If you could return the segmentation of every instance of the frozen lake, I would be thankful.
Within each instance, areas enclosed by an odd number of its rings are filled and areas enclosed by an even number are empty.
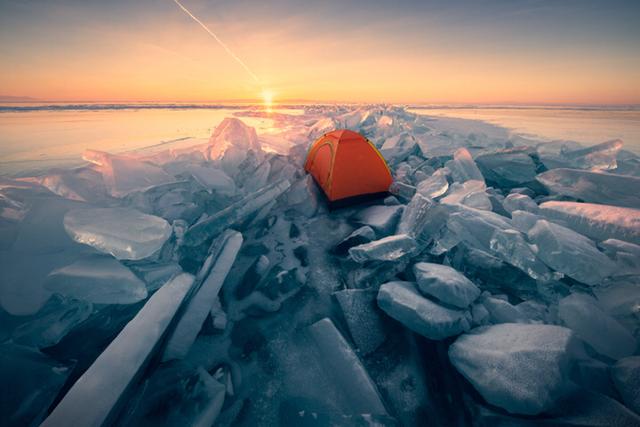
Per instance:
[[[640,154],[640,110],[636,108],[628,109],[569,108],[551,107],[481,107],[477,108],[469,107],[460,108],[450,107],[430,107],[426,106],[409,110],[416,113],[425,115],[479,120],[510,129],[515,134],[545,141],[558,140],[569,140],[591,145],[613,139],[622,139],[624,143],[624,148]]]

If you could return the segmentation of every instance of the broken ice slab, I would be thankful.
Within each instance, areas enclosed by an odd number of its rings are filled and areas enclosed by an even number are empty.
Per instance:
[[[188,274],[180,274],[164,285],[151,297],[137,314],[75,383],[43,423],[43,427],[67,425],[71,422],[80,426],[102,426],[110,416],[114,416],[118,403],[122,403],[125,392],[150,359],[174,316],[191,288],[194,278]]]
[[[64,215],[64,227],[67,232],[76,242],[88,245],[122,260],[138,260],[146,258],[156,253],[170,236],[172,231],[171,227],[163,218],[145,214],[133,209],[125,208],[90,208],[71,210]]]
[[[386,236],[393,232],[402,213],[403,206],[399,205],[388,206],[380,205],[376,205],[360,210],[354,218],[355,222],[364,225],[372,227],[378,236]]]
[[[573,167],[581,169],[600,170],[609,170],[617,168],[617,156],[623,145],[623,141],[619,139],[615,139],[585,148],[569,151],[562,152],[562,159],[568,162]]]
[[[515,414],[535,415],[547,410],[553,406],[555,402],[569,391],[567,373],[569,368],[570,358],[575,339],[571,330],[560,326],[506,323],[492,326],[480,327],[462,335],[449,347],[449,357],[454,367],[467,379],[486,401]]]
[[[418,247],[416,241],[408,235],[393,235],[384,238],[350,248],[349,253],[350,257],[355,261],[359,263],[363,263],[369,261],[395,261],[407,255],[414,253]]]
[[[439,340],[459,334],[470,329],[472,317],[469,311],[444,307],[421,295],[414,283],[410,282],[393,281],[384,284],[380,287],[377,299],[378,304],[388,315],[397,320],[406,327],[432,340]]]
[[[343,396],[351,413],[364,413],[376,415],[385,415],[387,412],[374,383],[357,356],[329,318],[324,318],[308,327],[309,334],[316,347],[319,361],[324,368],[327,375],[338,385],[338,389],[344,391]]]
[[[592,241],[586,237],[570,229],[545,220],[538,220],[533,228],[529,230],[527,234],[530,242],[536,245],[538,249],[537,255],[549,267],[578,281],[593,286],[602,284],[603,280],[613,274],[615,270],[615,264],[604,253],[600,252]]]
[[[461,183],[470,180],[476,180],[484,182],[484,178],[481,172],[478,168],[467,148],[459,148],[454,152],[453,159],[447,162],[445,165],[450,171],[450,175],[454,181]]]
[[[320,195],[311,175],[307,175],[294,183],[286,195],[286,205],[307,217],[312,217],[318,209]]]
[[[129,426],[188,426],[211,427],[215,421],[224,402],[226,387],[200,366],[195,369],[173,364],[161,366],[137,389],[141,391],[131,399],[128,409],[118,421],[118,425]]]
[[[640,317],[640,287],[638,284],[640,280],[639,276],[632,275],[625,277],[617,277],[609,282],[604,286],[593,288],[594,294],[598,300],[600,307],[606,312],[614,317],[620,322],[628,326],[631,331],[637,329],[637,318]]]
[[[625,208],[613,206],[585,203],[550,201],[541,204],[539,214],[553,221],[561,221],[568,227],[579,233],[598,241],[613,238],[633,243],[640,244],[640,209]]]
[[[492,209],[492,205],[486,192],[486,186],[484,181],[472,180],[468,180],[463,183],[453,183],[449,188],[448,193],[439,201],[443,204],[452,205],[464,205],[472,208],[490,211]]]
[[[414,265],[413,270],[415,275],[419,290],[424,294],[430,295],[447,304],[462,308],[468,307],[480,295],[481,291],[477,286],[461,273],[451,267],[439,264],[420,262]]]
[[[611,370],[611,375],[614,383],[625,405],[640,415],[640,356],[631,356],[618,360]]]
[[[446,193],[449,187],[447,179],[448,169],[444,168],[440,168],[433,173],[432,175],[418,183],[416,190],[419,193],[427,197],[436,198],[441,196]]]
[[[638,245],[616,239],[608,239],[599,243],[598,247],[602,249],[606,254],[616,262],[618,268],[615,275],[634,274],[640,273],[640,245]]]
[[[246,159],[250,152],[262,159],[262,150],[254,128],[246,125],[240,119],[227,117],[219,124],[213,132],[209,140],[209,144],[207,150],[207,159],[219,161],[222,168],[228,175],[232,177],[236,174],[241,163]]]
[[[163,263],[158,263],[154,262],[152,263],[132,264],[128,267],[145,282],[148,291],[154,291],[164,284],[172,277],[182,272],[182,270],[178,264],[173,262]]]
[[[127,268],[111,256],[101,255],[93,255],[81,258],[71,264],[53,271],[49,275],[45,283],[45,288],[52,292],[98,304],[131,304],[147,298],[147,289],[144,283]]]
[[[351,336],[359,351],[365,355],[370,353],[377,349],[386,339],[386,334],[385,327],[381,312],[377,306],[376,301],[376,291],[367,289],[347,289],[333,293],[339,304],[347,324]]]
[[[30,317],[27,321],[21,324],[13,331],[12,340],[16,343],[37,348],[45,348],[56,344],[76,326],[88,318],[93,310],[92,304],[88,302],[65,298],[55,295],[53,295],[36,315]]]
[[[408,267],[410,259],[403,258],[397,261],[385,262],[378,262],[370,263],[367,267],[351,269],[347,272],[348,287],[362,289],[367,288],[377,289],[383,283],[391,280]]]
[[[233,196],[236,192],[236,187],[234,181],[226,174],[222,170],[215,168],[202,166],[194,164],[185,166],[185,170],[192,175],[195,180],[206,189],[209,191],[215,191],[226,196]]]
[[[447,224],[448,229],[458,238],[470,246],[491,254],[520,269],[535,280],[549,281],[552,277],[551,272],[537,257],[533,249],[525,240],[522,234],[514,229],[509,219],[493,212],[463,207],[450,215]]]
[[[2,388],[0,395],[0,425],[7,426],[33,426],[38,425],[46,414],[48,409],[65,383],[72,370],[71,365],[61,363],[33,349],[9,343],[0,345],[0,381]]]
[[[640,208],[640,177],[600,172],[596,172],[573,169],[561,169],[551,169],[535,177],[550,193],[573,197],[585,202],[633,208]]]
[[[530,212],[532,213],[536,213],[538,209],[538,205],[529,196],[522,194],[513,193],[506,196],[503,202],[503,207],[507,212],[511,213],[517,210]]]
[[[611,316],[602,310],[595,299],[585,294],[574,293],[560,300],[558,304],[558,318],[569,328],[575,331],[576,335],[591,346],[597,352],[614,360],[632,355],[638,346],[635,339],[627,329]]]
[[[100,203],[110,199],[101,174],[89,167],[75,168],[77,169],[51,171],[46,174],[33,179],[48,189],[53,193],[68,199],[96,203]]]
[[[532,159],[529,154],[531,149],[527,147],[519,147],[515,148],[511,148],[491,153],[481,154],[476,157],[475,161],[484,176],[486,180],[502,188],[516,186],[527,183],[535,179],[536,173],[536,167]]]
[[[428,222],[431,209],[435,204],[431,199],[419,193],[416,193],[411,200],[402,213],[400,220],[396,229],[396,234],[406,234],[413,238],[418,238],[422,233]]]
[[[404,132],[385,140],[385,141],[380,149],[380,152],[389,165],[396,165],[405,160],[409,156],[417,151],[418,147],[415,139],[411,134]]]
[[[189,246],[198,246],[221,232],[227,228],[247,220],[249,216],[277,198],[289,188],[291,184],[288,180],[281,180],[246,196],[237,202],[203,220],[198,222],[190,227],[185,234],[184,239],[184,245]]]
[[[536,223],[539,219],[544,219],[539,216],[530,212],[521,210],[516,210],[511,213],[511,222],[514,227],[519,231],[526,234],[530,229],[534,227]]]
[[[123,197],[130,193],[137,191],[143,191],[157,185],[164,184],[175,181],[174,177],[168,174],[161,168],[151,163],[138,160],[136,158],[124,155],[115,155],[100,151],[94,150],[86,150],[83,154],[83,159],[94,164],[96,169],[101,173],[105,184],[111,195],[115,197]]]
[[[529,319],[520,311],[518,307],[513,305],[506,300],[495,297],[488,296],[480,299],[480,303],[485,307],[489,314],[489,322],[494,324],[503,323],[529,323]]]
[[[399,199],[406,202],[410,200],[416,192],[416,187],[406,183],[400,181],[394,180],[390,186],[388,191],[398,200]],[[400,203],[384,203],[387,205],[396,205]]]
[[[242,234],[228,229],[212,243],[210,252],[201,270],[198,274],[198,279],[203,281],[196,283],[197,289],[194,295],[190,298],[182,315],[168,340],[163,356],[163,361],[185,357],[194,342],[214,304],[220,290],[237,256],[243,241]]]
[[[350,248],[358,245],[370,242],[376,238],[375,231],[369,226],[363,226],[355,230],[339,243],[334,249],[335,254],[343,255],[347,254]]]

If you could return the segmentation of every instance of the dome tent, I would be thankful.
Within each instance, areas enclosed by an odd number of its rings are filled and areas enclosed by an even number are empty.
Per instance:
[[[324,192],[331,203],[374,196],[387,192],[392,182],[392,177],[389,169],[383,157],[372,143],[360,134],[350,130],[334,130],[323,135],[313,143],[308,152],[305,164],[305,171],[309,172]]]

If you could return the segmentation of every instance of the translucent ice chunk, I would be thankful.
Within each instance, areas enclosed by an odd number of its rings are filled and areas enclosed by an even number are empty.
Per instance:
[[[421,181],[417,186],[417,192],[425,196],[432,198],[436,198],[446,193],[449,187],[448,183],[447,178],[448,169],[440,168],[434,172],[431,176]]]
[[[616,139],[608,141],[595,145],[586,148],[563,152],[562,158],[565,159],[574,167],[582,169],[601,170],[609,170],[617,168],[617,156],[623,145],[623,140]]]
[[[147,298],[147,289],[144,283],[126,267],[112,257],[102,255],[86,256],[67,266],[57,269],[50,273],[45,284],[46,289],[63,295],[99,304],[131,304]]]
[[[640,413],[640,356],[631,356],[619,360],[612,368],[611,372],[614,383],[624,402],[629,408],[637,413]]]
[[[640,186],[640,177],[599,172],[595,172],[572,169],[552,169],[537,176],[536,179],[552,193],[572,197],[587,202],[633,208],[640,208],[640,194],[637,190]]]
[[[387,235],[393,232],[399,219],[403,209],[403,207],[398,205],[392,206],[375,205],[361,210],[354,218],[356,222],[364,225],[368,225],[374,229],[379,236]]]
[[[461,183],[470,180],[476,180],[484,182],[484,178],[477,166],[468,150],[465,148],[460,148],[454,152],[453,158],[444,165],[450,170],[450,174],[454,181]]]
[[[77,209],[67,212],[64,218],[64,227],[68,234],[76,241],[93,247],[103,252],[108,253],[119,259],[132,260],[139,260],[150,256],[159,250],[171,234],[171,227],[163,218],[145,214],[133,209],[125,208],[95,208],[93,209]]]
[[[367,261],[395,261],[414,252],[417,248],[417,244],[415,240],[409,236],[405,235],[393,235],[384,238],[350,248],[349,253],[350,257],[355,261],[359,263],[363,263]]]
[[[459,337],[449,348],[449,356],[453,365],[488,402],[512,413],[534,415],[549,409],[566,391],[570,353],[574,340],[571,330],[560,326],[506,323],[492,326],[481,327]]]
[[[25,426],[38,425],[64,385],[72,370],[72,366],[58,362],[36,350],[14,344],[6,343],[0,346],[0,380],[2,384],[3,390],[0,394],[0,423],[4,426]]]
[[[510,213],[517,210],[530,212],[534,213],[538,211],[538,206],[528,195],[514,193],[506,196],[503,202],[503,206],[506,211]]]
[[[432,263],[420,262],[415,264],[413,268],[419,290],[424,294],[430,295],[447,304],[453,305],[462,308],[469,306],[480,294],[481,290],[461,273],[451,267]]]
[[[347,289],[334,293],[348,326],[350,334],[354,342],[361,353],[365,355],[370,353],[378,348],[386,340],[386,335],[385,326],[382,317],[382,313],[377,306],[376,301],[376,291],[365,289]]]
[[[455,183],[450,186],[447,195],[440,200],[440,203],[452,205],[463,205],[474,208],[489,211],[492,209],[492,205],[485,190],[486,188],[484,181],[472,180],[468,180],[463,183]]]
[[[45,348],[56,344],[65,336],[77,325],[87,319],[93,311],[93,305],[85,301],[74,300],[54,295],[47,302],[39,312],[34,315],[31,319],[17,327],[13,332],[12,337],[13,341],[17,343],[38,348]]]
[[[532,159],[529,155],[529,148],[525,147],[517,147],[480,155],[474,159],[486,179],[502,187],[512,187],[532,181],[536,175],[536,168]]]
[[[380,287],[377,299],[379,307],[383,309],[388,315],[397,320],[408,328],[432,340],[439,340],[456,335],[470,329],[472,317],[469,311],[459,310],[444,307],[421,295],[415,284],[410,282],[393,281],[384,284]]]
[[[83,159],[94,164],[96,169],[101,173],[105,184],[113,197],[122,197],[130,193],[137,191],[143,191],[157,185],[163,184],[176,181],[175,179],[159,167],[151,163],[145,162],[126,155],[115,155],[104,152],[93,150],[86,150],[83,154]]]
[[[238,231],[227,230],[212,243],[209,255],[205,261],[203,268],[198,274],[198,278],[203,280],[193,297],[188,302],[186,308],[169,338],[163,357],[163,361],[185,357],[191,347],[202,327],[234,262],[244,239]]]
[[[616,275],[631,274],[640,273],[640,245],[635,244],[615,239],[608,239],[598,244],[598,245],[608,256],[616,261],[618,268]]]
[[[613,238],[634,243],[640,245],[640,209],[625,208],[614,206],[583,203],[550,201],[541,204],[539,214],[553,221],[561,220],[570,228],[579,233],[596,240],[604,240]]]
[[[386,410],[374,383],[357,356],[329,318],[325,318],[313,324],[307,329],[316,347],[319,360],[325,369],[326,375],[331,377],[338,385],[338,389],[344,390],[343,397],[346,401],[351,413],[386,414]]]
[[[256,154],[262,152],[255,129],[246,125],[240,119],[227,117],[216,128],[213,132],[209,140],[209,144],[207,156],[209,160],[218,160],[223,170],[231,176],[235,175],[238,167],[247,157],[249,150],[252,150]]]
[[[614,272],[616,266],[608,257],[598,250],[593,242],[587,238],[572,230],[544,220],[539,220],[536,224],[528,233],[529,240],[538,247],[538,257],[551,268],[581,282],[592,286],[601,284],[603,280]]]
[[[448,229],[454,233],[458,238],[473,247],[489,253],[522,270],[532,278],[547,281],[551,279],[551,273],[548,269],[537,257],[533,249],[524,239],[523,235],[513,228],[508,218],[503,217],[493,212],[467,208],[463,208],[450,215],[447,224]]]
[[[191,226],[187,231],[184,237],[184,245],[189,246],[196,246],[201,244],[232,225],[240,223],[248,218],[249,216],[274,200],[287,190],[291,185],[288,180],[282,180],[277,182],[248,195],[237,202],[207,218]]]
[[[148,300],[144,306],[75,383],[43,423],[44,427],[67,425],[71,419],[76,425],[91,426],[103,425],[114,411],[124,392],[148,362],[174,316],[193,284],[193,276],[186,274],[180,274],[163,286]]]
[[[207,167],[198,165],[189,165],[186,169],[198,183],[208,190],[217,192],[227,196],[231,196],[235,194],[236,188],[234,181],[225,173],[222,170],[211,167]]]
[[[617,321],[601,309],[595,299],[584,294],[573,293],[558,302],[558,317],[566,326],[575,331],[577,336],[589,344],[599,353],[615,360],[631,355],[635,352],[637,345],[635,338]]]
[[[342,255],[347,254],[349,249],[355,246],[370,242],[376,238],[375,231],[369,226],[364,226],[355,230],[344,239],[336,246],[334,250],[336,254]]]
[[[420,236],[426,225],[429,218],[430,209],[435,206],[435,203],[429,198],[419,193],[416,193],[411,200],[402,213],[401,217],[396,230],[396,234],[406,234],[414,238]]]
[[[481,298],[482,305],[486,308],[490,315],[490,323],[528,323],[526,317],[518,308],[507,301],[499,298],[489,297]]]

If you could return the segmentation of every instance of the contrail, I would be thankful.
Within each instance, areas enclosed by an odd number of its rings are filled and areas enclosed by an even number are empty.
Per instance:
[[[242,66],[245,70],[253,79],[257,83],[259,83],[259,79],[243,61],[233,52],[231,50],[222,40],[184,6],[177,0],[173,0],[180,8],[203,28],[210,36],[214,38],[217,43],[222,46],[229,55]]]

